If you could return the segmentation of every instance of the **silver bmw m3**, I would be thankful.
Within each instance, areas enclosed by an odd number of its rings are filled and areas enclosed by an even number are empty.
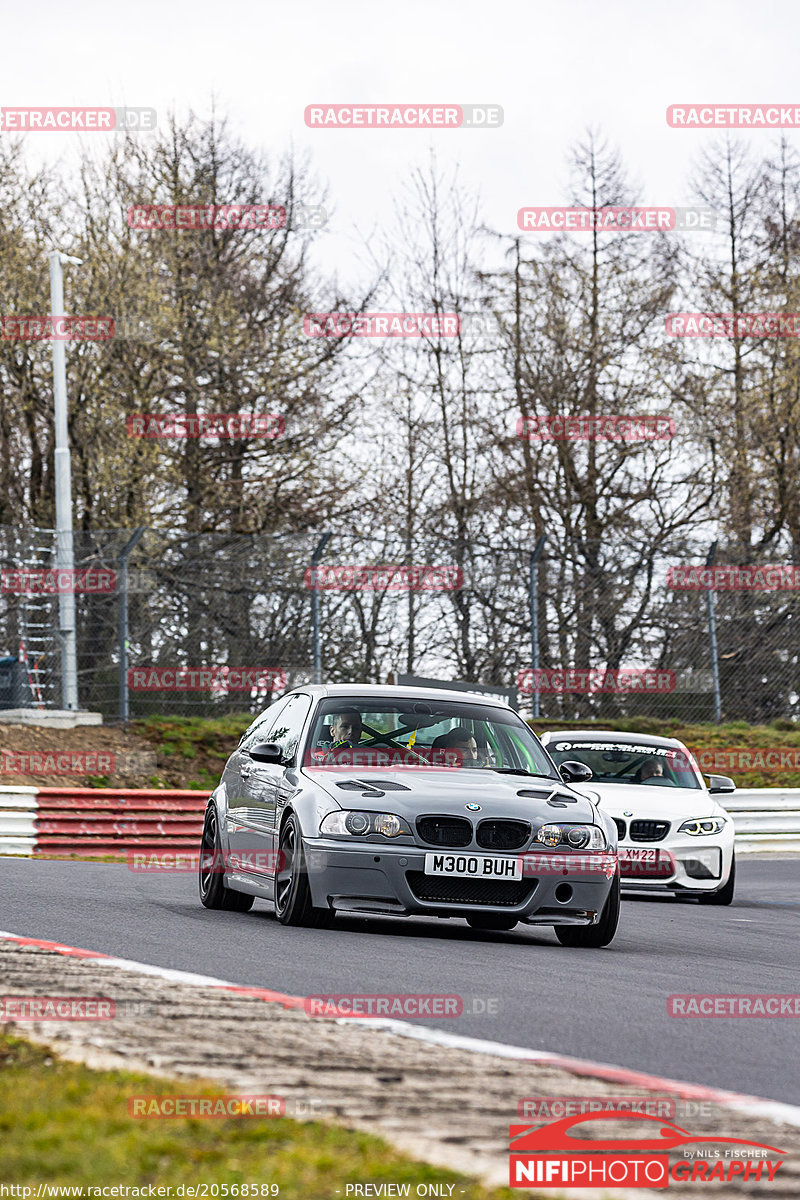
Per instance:
[[[481,930],[510,930],[518,923],[552,926],[563,945],[601,947],[613,940],[619,917],[619,880],[616,827],[613,820],[571,786],[590,775],[583,763],[555,764],[526,723],[500,700],[443,689],[361,685],[304,686],[289,692],[258,717],[242,737],[206,807],[200,864],[200,899],[207,908],[247,911],[257,896],[273,903],[278,920],[286,925],[329,925],[338,913],[417,915],[462,919]]]

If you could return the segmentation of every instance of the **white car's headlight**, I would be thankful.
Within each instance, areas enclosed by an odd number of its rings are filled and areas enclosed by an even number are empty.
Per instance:
[[[678,832],[686,833],[693,836],[711,835],[719,833],[726,823],[726,818],[718,816],[712,817],[696,818],[688,819],[679,826]]]
[[[411,836],[412,832],[407,822],[401,817],[388,813],[376,813],[352,810],[330,812],[324,817],[320,825],[320,833],[324,835],[363,837],[376,832],[387,838],[392,839],[402,835]]]
[[[549,823],[539,828],[535,840],[549,846],[565,845],[573,849],[603,850],[607,848],[607,843],[603,830],[597,825],[562,825]]]

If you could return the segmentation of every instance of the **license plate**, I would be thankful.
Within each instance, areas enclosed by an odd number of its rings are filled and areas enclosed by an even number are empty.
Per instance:
[[[619,852],[620,862],[630,861],[649,862],[658,862],[659,852],[657,848],[630,848],[620,847]]]
[[[501,880],[522,880],[522,866],[518,856],[511,857],[425,853],[425,874]]]

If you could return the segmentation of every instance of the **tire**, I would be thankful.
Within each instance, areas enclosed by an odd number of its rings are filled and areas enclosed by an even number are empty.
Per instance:
[[[699,897],[699,901],[701,904],[726,906],[731,904],[734,897],[736,864],[734,855],[732,859],[730,874],[725,884],[718,890],[704,894]]]
[[[215,910],[246,912],[252,908],[255,897],[250,895],[232,890],[225,885],[223,873],[218,869],[222,855],[220,840],[218,815],[214,804],[210,804],[206,810],[202,838],[199,871],[199,890],[201,903],[207,908]],[[204,857],[209,854],[213,855],[214,870],[204,870]]]
[[[508,931],[513,929],[518,923],[517,917],[505,917],[498,915],[480,914],[473,916],[467,917],[467,922],[470,927],[476,930],[491,931]]]
[[[327,927],[333,923],[335,915],[334,910],[317,908],[313,906],[299,824],[294,814],[290,814],[282,826],[279,841],[279,853],[285,869],[277,871],[275,886],[275,911],[278,921],[286,926]]]
[[[567,925],[554,927],[557,938],[562,945],[570,947],[591,948],[600,948],[606,946],[613,940],[618,926],[620,910],[620,875],[616,875],[598,923],[590,926],[575,926]]]

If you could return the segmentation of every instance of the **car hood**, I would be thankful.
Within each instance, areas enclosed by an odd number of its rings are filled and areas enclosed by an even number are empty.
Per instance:
[[[506,817],[530,821],[535,825],[547,822],[595,823],[596,813],[591,799],[558,781],[531,777],[501,775],[487,770],[459,769],[456,779],[454,770],[436,769],[414,772],[407,769],[354,772],[304,768],[302,773],[331,797],[343,808],[394,813],[411,819],[423,813],[469,816],[478,820],[490,817]],[[466,810],[466,804],[480,804],[480,811]],[[548,796],[555,801],[562,797],[560,804],[548,803]]]
[[[579,787],[582,793],[598,797],[598,806],[609,815],[623,817],[628,811],[638,818],[661,817],[668,819],[711,816],[721,811],[713,798],[705,789],[670,788],[657,785],[614,784],[590,782]]]

